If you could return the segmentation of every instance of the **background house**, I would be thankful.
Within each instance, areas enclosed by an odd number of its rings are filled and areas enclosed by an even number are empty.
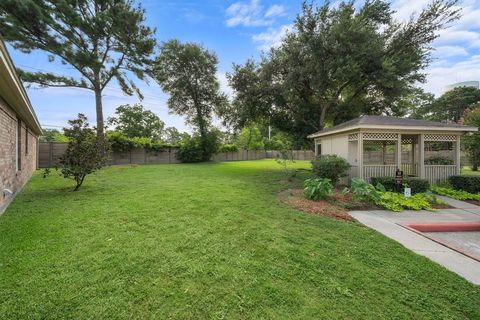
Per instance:
[[[2,213],[15,194],[18,193],[31,176],[37,166],[37,156],[38,136],[42,133],[40,125],[23,86],[16,72],[15,68],[2,39],[0,37],[0,213]]]
[[[465,133],[477,131],[477,127],[413,119],[378,116],[363,116],[318,132],[309,136],[315,140],[315,155],[333,154],[345,158],[351,165],[350,177],[359,177],[368,181],[373,177],[394,176],[397,168],[401,169],[405,175],[417,176],[426,179],[431,183],[436,183],[452,175],[460,174],[461,163],[460,156],[460,138]],[[444,159],[442,161],[435,162],[439,155]]]

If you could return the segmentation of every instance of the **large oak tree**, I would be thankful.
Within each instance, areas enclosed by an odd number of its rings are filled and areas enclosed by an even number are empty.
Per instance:
[[[214,53],[195,43],[182,43],[177,40],[170,40],[162,44],[160,48],[160,53],[153,66],[153,76],[157,81],[163,90],[169,94],[168,105],[170,111],[176,114],[185,116],[186,122],[198,130],[204,152],[207,153],[209,143],[207,140],[213,114],[218,110],[224,108],[227,102],[227,98],[220,90],[220,86],[216,75],[217,69],[218,59]],[[205,158],[208,159],[210,155],[204,154]]]
[[[93,91],[95,96],[97,127],[97,137],[103,153],[104,137],[104,120],[102,104],[102,93],[112,79],[116,79],[124,93],[131,95],[136,93],[141,97],[140,92],[132,79],[132,75],[144,80],[146,64],[155,47],[154,30],[146,26],[144,10],[139,6],[135,6],[131,0],[1,0],[0,5],[0,33],[14,48],[26,53],[36,50],[47,52],[50,63],[59,58],[61,63],[72,67],[78,72],[78,76],[64,76],[49,72],[30,72],[19,70],[22,80],[28,83],[36,83],[43,87],[74,87],[87,89]]]
[[[297,17],[293,29],[283,40],[280,46],[272,49],[258,63],[249,59],[244,65],[234,65],[233,71],[228,75],[229,83],[234,90],[235,98],[230,108],[224,109],[223,116],[226,123],[242,128],[248,121],[262,119],[299,139],[304,139],[309,134],[322,129],[328,124],[335,124],[363,114],[404,115],[406,111],[401,99],[411,94],[415,84],[424,80],[423,68],[429,64],[430,45],[440,30],[460,15],[455,0],[449,1],[435,0],[414,18],[405,23],[395,21],[393,11],[387,1],[371,0],[358,9],[353,1],[340,3],[337,7],[331,6],[328,2],[321,6],[304,3],[302,12]]]

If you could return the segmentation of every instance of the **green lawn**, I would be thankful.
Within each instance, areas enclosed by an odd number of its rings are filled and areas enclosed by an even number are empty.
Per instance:
[[[461,173],[463,175],[480,175],[480,171],[472,171],[470,167],[464,166],[463,168],[462,166]]]
[[[362,225],[301,213],[277,201],[277,192],[289,187],[277,163],[271,160],[183,165],[118,166],[107,168],[88,178],[80,191],[71,193],[72,182],[56,176],[44,179],[37,173],[0,219],[0,319],[168,319],[250,319],[254,318],[327,319],[480,319],[480,289],[425,258],[416,255],[395,242]]]

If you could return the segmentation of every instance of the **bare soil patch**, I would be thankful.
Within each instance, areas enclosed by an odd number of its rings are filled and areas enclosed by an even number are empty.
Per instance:
[[[378,209],[377,207],[369,203],[357,201],[353,200],[351,194],[344,195],[338,190],[334,190],[328,199],[320,200],[309,200],[304,197],[302,189],[289,189],[279,193],[279,200],[294,208],[307,213],[321,215],[347,221],[352,221],[353,219],[348,213],[349,210],[359,210]]]

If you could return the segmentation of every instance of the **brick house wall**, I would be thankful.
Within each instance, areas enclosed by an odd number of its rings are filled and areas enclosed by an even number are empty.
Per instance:
[[[36,135],[26,126],[25,122],[21,121],[19,157],[20,157],[20,170],[17,170],[17,161],[16,157],[17,147],[16,142],[18,119],[16,114],[0,96],[0,214],[3,212],[8,204],[27,182],[37,167],[37,148],[38,140]],[[13,196],[5,194],[4,189],[8,189],[14,192]]]

